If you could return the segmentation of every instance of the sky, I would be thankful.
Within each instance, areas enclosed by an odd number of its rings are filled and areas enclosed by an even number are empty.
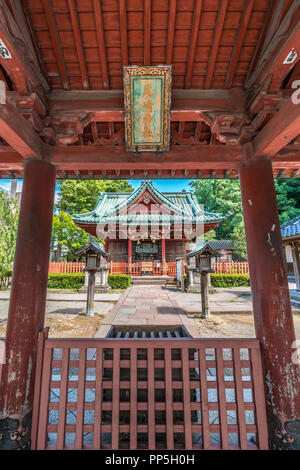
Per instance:
[[[161,179],[159,180],[153,180],[154,184],[157,189],[162,192],[180,192],[183,190],[190,191],[189,183],[193,180],[185,179]],[[0,189],[4,189],[9,192],[10,191],[11,181],[10,179],[2,179],[0,182]],[[140,184],[141,184],[142,180],[129,180],[129,182],[135,190]],[[22,180],[18,180],[17,191],[20,192],[22,188]]]

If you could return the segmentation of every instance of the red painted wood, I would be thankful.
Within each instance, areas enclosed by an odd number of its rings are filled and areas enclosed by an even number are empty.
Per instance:
[[[131,359],[130,360],[130,449],[137,450],[137,382],[137,349],[133,347],[130,350]]]
[[[38,334],[43,328],[47,286],[49,255],[53,209],[55,182],[55,168],[47,162],[36,160],[28,160],[25,165],[25,169],[14,265],[6,335],[6,362],[3,368],[0,389],[0,414],[8,416],[17,416],[21,419],[27,412],[32,411],[37,349]]]
[[[246,430],[245,412],[243,392],[242,373],[241,368],[242,366],[240,358],[240,350],[235,348],[233,351],[234,369],[233,371],[235,379],[236,391],[237,410],[237,414],[239,426],[239,431],[240,445],[241,449],[245,450],[248,448]],[[249,372],[252,374],[252,371]]]
[[[208,89],[211,87],[213,75],[215,67],[217,55],[219,47],[221,36],[223,29],[226,12],[228,4],[228,0],[222,0],[220,3],[220,8],[218,14],[217,24],[215,29],[213,41],[208,67],[205,83],[205,88]]]
[[[113,368],[114,374],[113,372],[112,393],[112,449],[119,449],[119,414],[120,408],[119,410],[120,396],[120,369],[119,365],[120,359],[120,350],[117,346],[113,350]]]
[[[59,400],[59,414],[57,430],[57,450],[63,450],[65,446],[65,439],[66,417],[66,405],[68,394],[68,384],[69,362],[69,349],[63,347],[62,354],[62,360],[60,389]]]
[[[35,450],[37,447],[37,438],[38,422],[40,414],[40,400],[41,394],[42,372],[43,368],[44,346],[44,342],[48,335],[48,328],[40,332],[38,337],[37,354],[36,372],[34,386],[34,396],[38,398],[35,401],[35,406],[33,409],[32,421],[31,442],[31,450]],[[1,379],[1,363],[0,365],[0,381]]]
[[[294,104],[290,98],[257,135],[253,141],[253,151],[255,156],[269,156],[271,157],[277,153],[299,134],[300,122],[300,104]]]
[[[99,448],[100,432],[112,434],[112,449],[124,448],[124,443],[119,445],[119,433],[130,433],[130,450],[145,445],[137,439],[139,433],[148,433],[148,444],[146,448],[150,450],[161,449],[161,443],[156,442],[156,433],[167,433],[167,449],[179,448],[175,433],[185,433],[185,449],[197,449],[200,445],[192,443],[192,433],[203,433],[204,448],[216,448],[210,444],[210,433],[221,433],[222,424],[209,424],[208,415],[209,410],[218,410],[221,402],[208,402],[207,388],[216,389],[224,394],[224,386],[229,389],[254,388],[254,403],[244,403],[245,410],[257,410],[257,413],[264,409],[262,373],[260,366],[259,345],[257,340],[222,339],[218,340],[194,339],[149,339],[47,339],[45,343],[45,357],[43,369],[42,392],[40,400],[36,397],[36,403],[40,402],[40,416],[38,434],[41,444],[39,448],[49,448],[45,439],[46,432],[58,433],[61,424],[47,424],[47,410],[61,410],[63,414],[68,410],[95,410],[95,421],[82,426],[82,422],[72,425],[65,425],[65,432],[74,432],[76,436],[74,447],[83,448],[82,433],[94,433],[94,443],[88,448]],[[65,368],[70,348],[79,350],[79,358],[83,358],[87,348],[96,348],[97,355],[85,362],[85,368],[96,368],[96,381],[85,382],[83,371],[79,374],[78,381],[70,382],[67,387],[79,389],[85,386],[96,390],[95,401],[82,403],[82,396],[74,402],[66,402],[65,389]],[[241,375],[241,367],[251,368],[253,372],[250,382],[227,382],[206,381],[207,368],[214,368],[220,370],[218,380],[224,372],[224,367],[235,368]],[[246,425],[246,432],[260,435],[258,448],[267,450],[267,427],[263,412],[262,417],[253,425]],[[223,360],[221,356],[224,348],[232,348],[239,354],[241,348],[250,350],[249,360],[238,363],[232,360]],[[198,356],[188,358],[188,349],[200,351],[200,381],[190,381],[190,369],[199,368]],[[49,388],[60,388],[60,395],[65,403],[49,402]],[[61,381],[57,382],[50,381],[50,368],[63,368]],[[191,423],[191,410],[201,409],[202,411],[202,424]],[[137,382],[137,367],[148,368],[148,380]],[[119,424],[119,410],[130,411],[130,424]],[[144,411],[148,414],[148,424],[136,424],[137,410]],[[53,348],[64,349],[63,360],[50,361]],[[184,424],[173,424],[173,411],[184,411]],[[112,424],[100,424],[102,411],[112,411]],[[148,402],[137,402],[137,389],[148,390]],[[241,421],[238,417],[238,425],[227,425],[227,433],[237,433],[240,439]],[[191,401],[191,390],[201,387],[201,403]],[[237,410],[237,403],[223,401],[223,420],[227,410]],[[130,368],[130,381],[120,381],[120,368]],[[155,401],[154,389],[165,389],[166,395],[164,401]],[[163,368],[165,372],[165,380],[155,381],[154,368]],[[102,390],[113,390],[112,401],[101,401]],[[130,401],[119,401],[121,389],[130,389]],[[183,390],[183,403],[173,401],[173,390]],[[166,411],[166,420],[159,423],[155,421],[155,411]],[[214,361],[205,356],[205,351],[216,349],[220,351]],[[120,348],[130,350],[130,359],[120,361]],[[136,352],[139,348],[147,352],[147,360],[137,360]],[[115,358],[102,360],[102,349],[111,350]],[[113,368],[113,376],[103,381],[103,368]],[[172,373],[173,368],[181,369],[182,380],[173,380]],[[163,350],[165,360],[154,359],[154,352],[158,349]],[[69,367],[80,367],[83,363],[81,359],[69,361]],[[172,359],[171,352],[173,348],[180,351],[181,359]],[[61,445],[59,441],[50,448],[54,449]],[[108,448],[106,443],[102,448]]]
[[[127,19],[126,4],[126,0],[119,0],[120,16],[120,26],[121,44],[122,64],[123,66],[128,65],[128,49],[127,28]]]
[[[26,158],[42,158],[44,154],[44,143],[33,129],[29,122],[23,117],[11,103],[7,102],[6,104],[0,104],[0,137],[23,157]]]
[[[177,0],[170,0],[169,14],[168,25],[168,39],[167,43],[166,60],[166,64],[172,64],[173,49],[174,43],[175,26],[176,16],[176,8]]]
[[[228,70],[228,73],[226,78],[225,87],[229,89],[232,85],[235,74],[237,68],[238,62],[246,33],[252,9],[253,9],[254,0],[248,0],[245,4],[241,19],[238,33],[236,38],[236,42],[234,48],[233,53]]]
[[[49,34],[51,38],[53,44],[54,52],[62,82],[63,88],[67,90],[70,89],[70,84],[66,67],[64,60],[59,34],[57,30],[57,27],[52,7],[52,0],[43,0],[43,5],[49,30]]]
[[[150,58],[151,52],[150,48],[151,36],[151,0],[144,0],[144,65],[150,65],[151,63],[151,56]]]
[[[70,11],[72,26],[73,30],[76,49],[78,56],[81,74],[82,80],[82,85],[84,89],[89,89],[89,81],[86,62],[85,55],[83,48],[83,44],[82,40],[78,16],[76,7],[75,0],[68,0],[68,4]]]
[[[103,81],[103,89],[109,89],[109,81],[107,63],[106,51],[105,44],[104,31],[102,14],[101,5],[99,0],[93,0],[93,6],[95,14],[95,19],[97,35],[98,46],[100,58],[101,66]]]
[[[192,82],[192,78],[194,62],[196,47],[199,29],[200,20],[202,7],[202,0],[195,0],[193,23],[190,42],[188,59],[185,80],[185,88],[191,88]]]
[[[102,400],[103,386],[103,348],[96,348],[96,366],[95,375],[96,379],[95,396],[95,405],[94,422],[98,424],[94,428],[94,444],[93,448],[98,451],[101,447],[102,418],[102,412],[103,404]]]
[[[257,158],[242,165],[240,169],[240,178],[250,272],[253,306],[256,335],[261,342],[267,405],[268,412],[278,417],[283,426],[286,421],[299,419],[300,403],[300,386],[299,367],[294,363],[292,358],[295,335],[286,271],[285,258],[282,241],[271,162],[268,158]]]

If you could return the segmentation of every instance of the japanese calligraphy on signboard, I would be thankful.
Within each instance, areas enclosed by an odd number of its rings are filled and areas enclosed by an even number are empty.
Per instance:
[[[125,116],[126,144],[127,151],[132,151],[136,152],[143,151],[169,151],[170,133],[171,84],[171,65],[162,65],[160,66],[124,66],[124,94]]]

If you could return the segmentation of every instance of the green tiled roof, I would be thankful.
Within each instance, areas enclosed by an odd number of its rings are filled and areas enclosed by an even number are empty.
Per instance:
[[[203,211],[196,198],[191,192],[183,192],[179,193],[171,192],[159,192],[151,182],[143,182],[137,189],[130,193],[102,193],[99,197],[95,209],[89,213],[77,214],[73,216],[74,223],[80,224],[87,224],[91,225],[101,223],[116,223],[132,225],[141,225],[153,223],[166,224],[184,221],[189,221],[193,223],[199,222],[210,223],[216,223],[221,222],[222,216],[217,213]],[[122,213],[123,210],[133,205],[146,190],[164,207],[171,211],[171,214],[153,214],[144,213],[138,214]]]
[[[202,240],[200,241],[199,241],[197,245],[187,256],[188,257],[192,257],[196,255],[199,255],[204,252],[209,252],[214,256],[220,256],[221,254],[215,247],[213,241]]]

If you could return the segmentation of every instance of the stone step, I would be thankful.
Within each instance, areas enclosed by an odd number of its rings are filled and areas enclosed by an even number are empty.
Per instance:
[[[135,285],[175,285],[176,283],[176,279],[172,277],[162,276],[132,276],[132,284]]]

